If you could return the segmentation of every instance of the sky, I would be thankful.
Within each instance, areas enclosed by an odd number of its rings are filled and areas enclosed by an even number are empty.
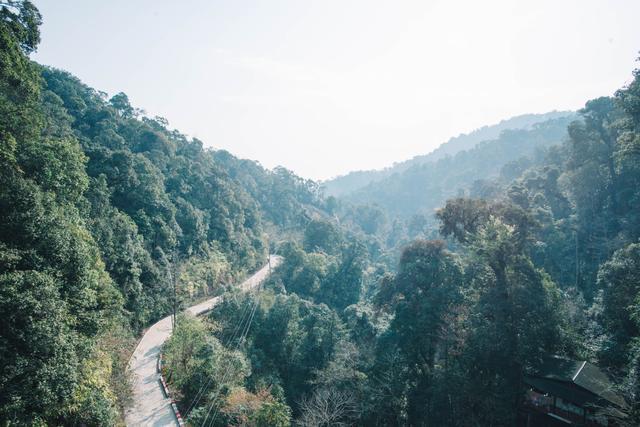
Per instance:
[[[283,166],[306,178],[325,179],[354,170],[381,168],[417,155],[428,153],[453,136],[520,114],[581,108],[588,99],[610,94],[631,81],[640,48],[640,0],[445,0],[387,0],[180,0],[33,0],[43,14],[42,43],[32,58],[41,63],[70,71],[91,87],[113,94],[125,92],[134,106],[167,119],[171,127],[203,141],[205,146],[227,150],[240,157],[253,159],[268,167]]]

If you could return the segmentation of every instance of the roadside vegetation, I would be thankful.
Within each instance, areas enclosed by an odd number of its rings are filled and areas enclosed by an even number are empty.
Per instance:
[[[179,315],[176,330],[164,348],[164,372],[190,425],[305,426],[367,425],[514,426],[524,395],[523,378],[552,355],[593,362],[609,373],[629,405],[620,409],[620,425],[640,425],[640,76],[611,96],[590,100],[576,116],[557,117],[526,130],[507,132],[450,157],[418,166],[344,198],[324,197],[319,185],[282,168],[269,170],[170,129],[166,120],[133,108],[124,92],[111,96],[87,86],[69,73],[34,63],[28,56],[38,47],[41,16],[28,0],[0,1],[0,423],[6,425],[119,426],[130,394],[125,365],[139,335],[146,326],[197,299],[219,294],[225,297],[204,319]],[[243,294],[232,288],[239,278],[262,264],[274,250],[285,259],[256,293]]]

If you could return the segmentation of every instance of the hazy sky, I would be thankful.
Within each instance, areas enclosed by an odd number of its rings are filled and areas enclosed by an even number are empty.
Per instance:
[[[207,146],[226,149],[239,156],[254,159],[269,167],[282,165],[306,177],[321,179],[358,169],[379,168],[433,149],[450,137],[517,114],[579,108],[590,98],[610,94],[630,80],[640,46],[640,0],[432,1],[266,0],[262,1],[68,0],[34,0],[43,15],[42,42],[34,60],[68,70],[93,87],[113,94],[124,90],[135,106],[168,119],[171,127],[203,140]]]

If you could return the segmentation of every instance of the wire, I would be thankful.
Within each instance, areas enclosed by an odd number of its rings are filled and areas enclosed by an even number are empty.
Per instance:
[[[205,384],[201,386],[198,392],[192,401],[184,415],[187,416],[191,411],[197,405],[209,386],[212,381],[213,377],[211,376]],[[222,346],[228,347],[230,343],[234,340],[237,334],[240,330],[242,326],[245,322],[245,316],[248,312],[249,305],[245,305],[243,312],[240,318],[240,322],[236,326],[232,335],[226,337],[226,345],[223,341]]]
[[[253,309],[252,313],[243,336],[239,343],[244,341],[245,340],[254,317],[256,309],[260,302],[260,293],[258,293],[256,297],[256,302]],[[218,414],[219,408],[218,409],[217,407],[210,425],[214,424]],[[258,292],[260,291],[260,286],[259,285]]]
[[[257,295],[255,299],[249,320],[246,325],[242,334],[238,339],[237,344],[237,349],[239,349],[240,343],[246,338],[255,314],[255,312],[260,301],[260,292],[262,285],[260,282],[256,290]],[[205,426],[213,408],[215,406],[216,400],[220,394],[222,388],[219,388],[212,400],[204,420],[201,425],[201,427]],[[231,371],[231,366],[227,363],[227,368],[220,384],[222,385],[226,382],[229,375]],[[220,408],[216,408],[212,419],[209,425],[212,425],[217,417],[218,412]]]
[[[246,327],[243,328],[243,332],[238,339],[237,343],[237,349],[239,349],[240,344],[246,337],[246,333],[253,319],[253,315],[258,303],[258,299],[256,299],[254,303],[253,309],[251,310],[252,314],[249,319],[247,323]],[[213,398],[206,415],[204,420],[201,426],[205,425],[214,406],[215,406],[215,402],[219,395],[222,389],[220,388],[216,393]],[[223,385],[227,380],[231,371],[231,365],[228,363],[220,385]],[[212,424],[215,420],[215,417],[218,411],[217,407],[215,412],[214,417],[211,422]],[[251,307],[251,304],[248,304],[247,307]]]

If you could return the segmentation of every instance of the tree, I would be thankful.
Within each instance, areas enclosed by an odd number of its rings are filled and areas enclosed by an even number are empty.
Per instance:
[[[633,243],[615,252],[610,260],[602,264],[598,273],[598,288],[603,289],[603,317],[605,329],[610,335],[608,346],[604,348],[604,355],[610,364],[617,367],[622,367],[627,361],[626,356],[632,343],[640,334],[640,244]]]
[[[10,1],[0,1],[0,94],[0,160],[4,169],[9,164],[15,166],[15,158],[17,146],[38,135],[41,116],[37,110],[40,83],[37,66],[30,61],[27,55],[35,49],[39,41],[39,26],[41,22],[40,14],[30,1]]]
[[[522,377],[527,370],[538,365],[546,354],[569,351],[562,338],[569,325],[563,324],[562,295],[547,274],[535,268],[528,256],[528,249],[535,223],[526,211],[509,203],[474,203],[457,200],[449,203],[437,214],[442,221],[442,230],[445,235],[452,234],[471,249],[470,269],[471,287],[474,293],[469,315],[469,334],[465,347],[462,367],[468,380],[463,394],[475,422],[482,424],[509,424],[514,422],[517,407],[522,395]]]
[[[164,352],[164,357],[166,364],[167,379],[180,391],[183,404],[187,405],[187,416],[190,422],[198,423],[220,411],[226,403],[229,395],[235,388],[242,387],[246,378],[250,373],[250,366],[246,358],[238,351],[225,348],[215,337],[211,336],[206,325],[198,319],[184,315],[180,315],[175,329],[169,340],[165,343]]]
[[[403,425],[407,423],[407,396],[410,376],[407,362],[399,348],[394,342],[394,337],[391,333],[382,335],[378,341],[376,359],[371,369],[367,372],[370,382],[363,417],[369,424],[378,425]]]
[[[306,227],[304,234],[304,249],[308,252],[315,252],[322,251],[328,254],[335,254],[338,250],[341,244],[342,238],[337,229],[332,223],[322,220],[312,220]]]
[[[387,333],[389,341],[397,347],[407,367],[406,378],[410,378],[406,390],[406,398],[408,402],[408,423],[419,425],[434,416],[429,410],[437,367],[436,362],[446,364],[449,357],[450,338],[446,329],[447,316],[454,310],[455,304],[459,303],[463,281],[462,265],[456,256],[446,250],[442,241],[417,240],[404,248],[401,256],[398,273],[393,282],[393,292],[385,289],[386,299],[396,300],[393,320]],[[389,350],[381,347],[379,356],[383,361]],[[436,354],[440,355],[441,361],[436,361]]]
[[[256,427],[287,427],[291,425],[291,410],[285,403],[274,400],[268,401],[262,404],[258,410],[250,417],[251,422],[255,424]]]
[[[635,69],[633,73],[634,77],[633,81],[626,87],[617,91],[615,95],[620,104],[633,120],[636,127],[640,122],[640,69]]]
[[[355,209],[354,216],[354,220],[365,233],[371,235],[378,233],[383,228],[387,221],[384,211],[377,206],[361,205]]]
[[[47,274],[34,271],[24,271],[0,274],[0,310],[3,314],[0,318],[2,334],[0,334],[0,358],[2,365],[0,372],[0,418],[12,423],[21,424],[28,424],[39,421],[44,423],[55,419],[60,416],[71,398],[78,379],[79,356],[77,352],[79,338],[70,326],[72,318],[59,291],[60,283]]]
[[[29,54],[35,50],[40,41],[39,27],[42,23],[42,18],[37,8],[29,0],[4,0],[0,2],[0,9],[3,23],[8,26],[13,34],[12,35],[19,44],[24,53]]]
[[[299,422],[302,426],[315,427],[344,426],[350,425],[356,416],[355,402],[348,392],[338,391],[332,388],[322,388],[314,390],[310,397],[305,398],[301,401],[300,406],[301,415]]]
[[[255,330],[255,346],[261,350],[268,361],[275,366],[281,379],[287,396],[293,400],[295,396],[301,395],[306,388],[305,384],[312,375],[313,371],[324,366],[329,359],[334,345],[339,339],[335,336],[340,332],[339,327],[340,321],[325,307],[315,306],[293,295],[289,297],[278,296],[274,304],[266,315],[262,328]]]
[[[120,92],[114,96],[108,101],[114,109],[125,118],[130,118],[133,114],[133,108],[130,104],[128,96],[124,92]]]
[[[422,236],[426,232],[428,225],[428,220],[426,216],[422,214],[413,214],[408,223],[408,231],[410,236],[417,237]]]

